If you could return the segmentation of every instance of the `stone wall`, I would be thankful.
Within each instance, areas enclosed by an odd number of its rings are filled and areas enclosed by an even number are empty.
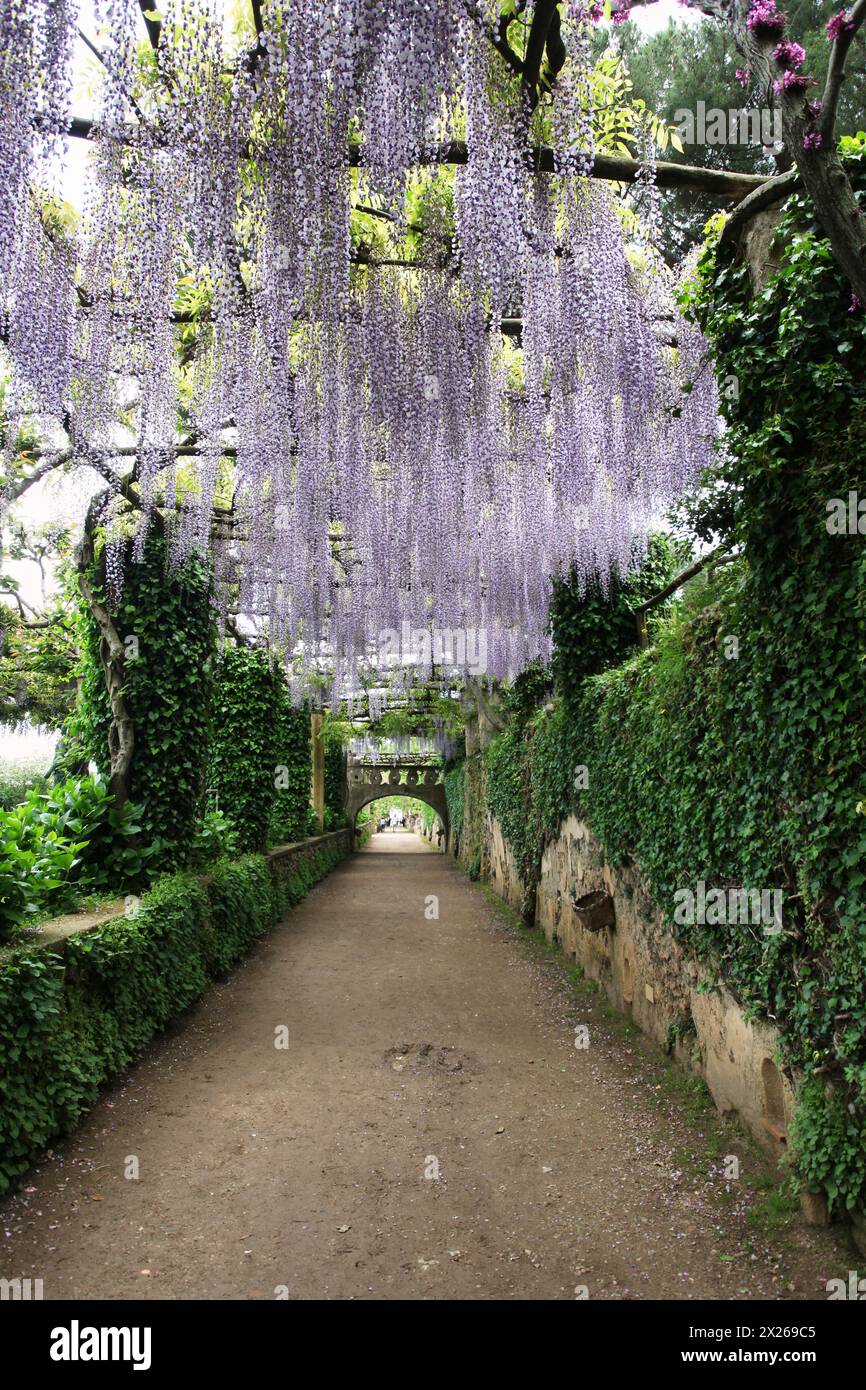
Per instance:
[[[604,988],[613,1006],[633,1019],[642,1030],[705,1079],[719,1111],[735,1113],[763,1147],[777,1157],[783,1153],[793,1101],[793,1086],[777,1064],[778,1033],[770,1024],[748,1019],[735,997],[682,949],[645,887],[639,870],[633,865],[614,869],[606,860],[602,846],[586,824],[571,815],[544,853],[536,905],[536,924]],[[595,930],[587,928],[572,903],[599,890],[609,895],[614,924]]]
[[[778,1032],[768,1024],[748,1019],[734,996],[681,948],[644,884],[637,865],[613,868],[607,861],[604,849],[587,824],[572,815],[561,825],[558,837],[548,845],[543,855],[535,905],[535,924],[605,990],[610,1002],[681,1063],[704,1078],[720,1112],[733,1112],[766,1151],[779,1158],[784,1151],[794,1096],[792,1081],[777,1063]],[[481,876],[516,913],[523,911],[524,893],[511,851],[487,806],[483,756],[475,754],[467,760],[465,828],[457,854],[462,868],[467,868],[473,854],[480,848]],[[572,904],[594,891],[609,894],[614,925],[590,930]]]

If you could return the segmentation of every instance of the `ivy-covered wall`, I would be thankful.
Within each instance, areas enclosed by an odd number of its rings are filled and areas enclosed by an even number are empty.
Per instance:
[[[445,772],[444,780],[445,792],[450,825],[451,843],[455,853],[459,855],[464,825],[465,797],[465,763],[462,761]]]
[[[558,693],[552,707],[512,720],[485,752],[489,803],[530,890],[544,844],[573,809],[590,824],[612,864],[635,861],[680,940],[725,980],[746,1009],[773,1019],[781,1031],[786,1061],[803,1078],[792,1136],[793,1159],[803,1181],[838,1205],[866,1207],[866,421],[866,320],[815,227],[806,197],[790,198],[778,230],[779,271],[754,299],[747,269],[726,244],[709,248],[687,298],[713,343],[728,428],[720,465],[690,509],[693,527],[704,540],[740,547],[743,558],[690,589],[675,615],[662,624],[649,651],[587,676],[580,648],[591,647],[580,612],[556,628]],[[781,891],[783,908],[781,933],[723,921],[676,922],[676,893],[702,882],[715,887]],[[849,141],[847,154],[861,190],[865,184],[863,148]]]
[[[340,725],[335,721],[326,721],[323,732],[324,752],[324,792],[325,830],[335,829],[345,824],[345,805],[347,756]]]

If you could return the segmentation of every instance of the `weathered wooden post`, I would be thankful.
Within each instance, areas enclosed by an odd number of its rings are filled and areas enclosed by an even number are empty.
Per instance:
[[[311,741],[312,759],[311,798],[319,834],[324,831],[325,792],[324,783],[324,747],[322,735],[323,725],[323,713],[314,709],[311,713]]]

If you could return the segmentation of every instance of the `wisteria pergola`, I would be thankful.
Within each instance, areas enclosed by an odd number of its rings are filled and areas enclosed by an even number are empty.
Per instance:
[[[635,563],[653,520],[710,461],[716,429],[716,389],[700,333],[676,311],[672,279],[651,244],[657,188],[688,184],[755,208],[802,176],[796,169],[778,181],[657,162],[649,128],[638,160],[594,152],[591,36],[597,5],[408,0],[250,0],[255,38],[227,42],[218,0],[170,0],[157,11],[131,0],[93,0],[98,34],[87,40],[105,75],[92,121],[70,115],[70,74],[77,27],[77,0],[3,0],[0,4],[0,291],[2,335],[15,369],[6,410],[62,426],[66,444],[42,455],[0,502],[60,462],[99,471],[109,484],[92,505],[87,526],[107,525],[108,584],[118,590],[134,512],[133,563],[154,521],[168,528],[174,564],[199,551],[211,558],[227,609],[261,618],[273,645],[284,648],[297,694],[325,659],[338,690],[388,633],[411,628],[485,631],[489,676],[498,679],[545,652],[549,585],[556,574],[602,579]],[[70,137],[91,142],[91,176],[81,228],[70,234],[41,190],[44,171]],[[772,74],[771,39],[747,19],[757,6],[700,5],[733,25]],[[119,408],[134,381],[135,445],[118,445]],[[622,217],[621,184],[641,186],[641,216]],[[144,71],[136,50],[141,11],[153,53]],[[359,215],[381,231],[373,250],[357,234]],[[810,140],[808,184],[825,155]],[[839,43],[863,20],[860,0]]]

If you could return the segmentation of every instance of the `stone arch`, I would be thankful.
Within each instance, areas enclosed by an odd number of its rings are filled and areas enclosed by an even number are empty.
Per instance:
[[[450,827],[444,783],[432,779],[439,774],[437,770],[426,767],[415,768],[363,767],[353,766],[350,770],[346,797],[345,812],[351,828],[353,843],[355,838],[355,823],[358,812],[369,803],[387,796],[400,795],[410,797],[428,804],[441,817],[447,845]],[[403,773],[407,774],[406,782],[401,780]]]

